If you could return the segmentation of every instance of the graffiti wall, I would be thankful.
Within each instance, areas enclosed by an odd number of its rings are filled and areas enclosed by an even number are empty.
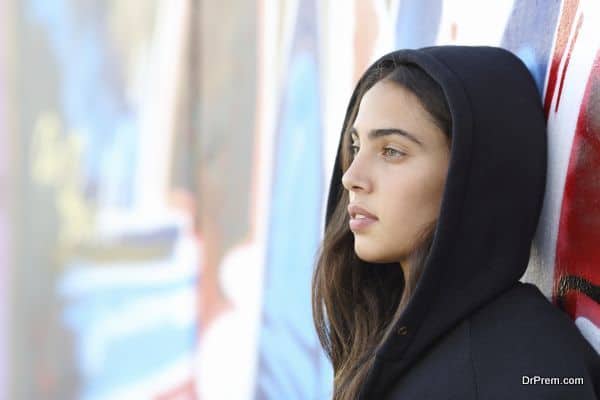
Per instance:
[[[600,68],[600,40],[598,40],[600,11],[597,3],[585,1],[565,1],[562,6],[555,39],[549,58],[543,102],[548,121],[550,173],[547,202],[542,215],[543,231],[539,232],[538,239],[541,249],[541,269],[546,271],[552,278],[552,298],[555,303],[567,311],[583,334],[600,354],[600,254],[595,245],[600,239],[600,216],[598,176],[600,157],[598,114],[600,105],[597,99]]]
[[[169,397],[191,390],[198,321],[196,300],[199,275],[199,248],[193,220],[184,200],[189,188],[172,159],[177,146],[188,146],[189,134],[177,120],[186,114],[186,99],[183,90],[190,14],[188,2],[141,1],[123,2],[111,1],[29,0],[18,3],[16,26],[18,81],[15,100],[19,131],[12,134],[21,138],[20,155],[17,259],[13,271],[12,387],[12,399],[123,398]]]
[[[536,283],[555,305],[565,310],[592,346],[600,353],[600,252],[600,188],[596,172],[600,166],[599,84],[600,68],[600,7],[593,0],[549,0],[543,3],[520,0],[490,3],[461,0],[364,0],[347,2],[307,0],[207,1],[0,0],[0,55],[0,184],[15,188],[0,200],[0,286],[0,316],[0,396],[12,399],[322,399],[330,397],[333,374],[312,325],[310,282],[322,229],[327,188],[344,113],[355,82],[370,63],[389,50],[439,44],[475,44],[503,46],[518,55],[528,67],[537,84],[548,122],[548,180],[542,213],[524,280]]]

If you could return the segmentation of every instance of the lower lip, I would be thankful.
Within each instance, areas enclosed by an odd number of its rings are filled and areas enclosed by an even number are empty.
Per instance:
[[[351,231],[355,231],[362,230],[366,228],[377,221],[376,219],[368,218],[351,218],[349,223]]]

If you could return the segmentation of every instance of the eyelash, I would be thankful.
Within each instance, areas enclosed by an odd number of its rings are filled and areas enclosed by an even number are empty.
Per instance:
[[[385,150],[383,151],[390,150],[397,154],[401,156],[405,156],[407,154],[393,148],[387,147],[383,149]],[[360,147],[352,144],[349,147],[350,152],[352,157],[353,157],[356,155],[355,150],[359,148]]]

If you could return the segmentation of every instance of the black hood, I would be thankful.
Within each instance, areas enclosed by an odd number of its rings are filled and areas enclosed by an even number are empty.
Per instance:
[[[394,51],[381,57],[370,66],[367,72],[390,59],[416,64],[428,73],[443,89],[452,117],[451,154],[438,222],[429,257],[412,296],[396,328],[405,327],[404,334],[392,335],[377,353],[377,359],[392,366],[394,373],[400,373],[437,339],[463,319],[516,284],[528,265],[531,245],[541,211],[546,179],[546,122],[539,93],[530,72],[519,58],[505,49],[486,46],[462,46],[446,45]],[[340,166],[342,140],[341,136],[328,194],[325,225],[327,225],[343,190],[341,181],[342,173]],[[356,88],[347,110],[346,119],[357,97]],[[365,78],[366,72],[358,83],[357,89]]]

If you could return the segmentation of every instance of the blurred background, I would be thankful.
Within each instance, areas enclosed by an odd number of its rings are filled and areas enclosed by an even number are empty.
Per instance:
[[[538,284],[553,303],[565,310],[600,354],[600,138],[600,10],[596,0],[499,0],[491,2],[455,0],[0,0],[0,399],[328,399],[333,373],[313,330],[310,302],[310,280],[322,228],[328,185],[343,118],[354,83],[371,62],[390,50],[440,44],[494,45],[510,49],[526,63],[536,81],[548,120],[549,148],[548,182],[544,205],[525,280]]]

